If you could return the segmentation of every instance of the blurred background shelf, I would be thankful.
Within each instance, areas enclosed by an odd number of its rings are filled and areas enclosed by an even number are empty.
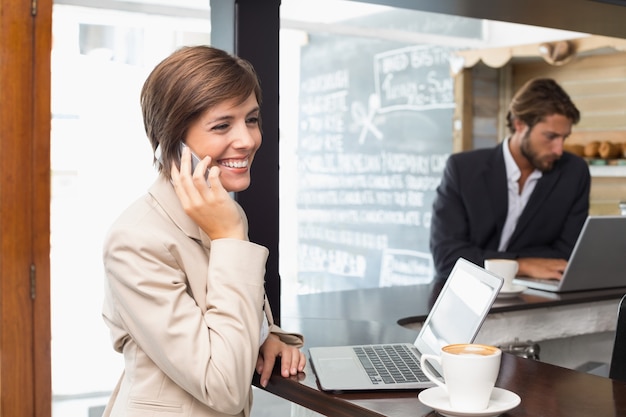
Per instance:
[[[594,177],[626,177],[626,160],[616,160],[622,162],[618,164],[607,163],[603,165],[594,163],[590,163],[589,167],[591,176]]]

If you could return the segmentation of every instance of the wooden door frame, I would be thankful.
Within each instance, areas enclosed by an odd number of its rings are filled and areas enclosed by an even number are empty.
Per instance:
[[[50,96],[51,75],[50,70],[52,0],[0,0],[0,94],[3,102],[0,111],[0,263],[0,415],[49,417],[51,413],[51,383],[50,354],[51,340],[50,307],[50,140],[51,113]]]

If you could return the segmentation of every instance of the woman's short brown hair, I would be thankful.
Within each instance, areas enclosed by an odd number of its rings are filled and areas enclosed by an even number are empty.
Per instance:
[[[260,106],[261,102],[261,89],[257,74],[249,62],[219,49],[208,46],[187,46],[177,50],[157,65],[147,78],[142,89],[140,99],[145,130],[154,151],[159,147],[162,162],[157,169],[169,179],[171,160],[179,162],[179,146],[184,140],[190,125],[207,110],[227,100],[239,100],[242,104],[253,92]]]
[[[515,95],[510,104],[507,116],[507,126],[511,133],[515,133],[514,120],[518,119],[531,128],[548,116],[555,114],[563,115],[575,125],[580,119],[580,115],[579,111],[573,103],[568,95],[553,79],[545,78],[538,78],[528,81]]]

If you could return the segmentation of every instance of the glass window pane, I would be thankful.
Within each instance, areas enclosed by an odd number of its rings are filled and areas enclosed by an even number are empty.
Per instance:
[[[280,260],[283,294],[329,291],[429,282],[433,274],[428,245],[430,207],[445,159],[452,149],[453,84],[449,64],[450,52],[463,42],[476,42],[484,37],[482,21],[351,2],[329,1],[326,9],[343,11],[331,21],[298,3],[300,13],[291,19],[285,16],[294,2],[285,1],[282,6],[281,69],[281,206]]]
[[[210,23],[208,17],[208,1],[162,2],[158,4],[186,8],[180,14],[191,14],[191,7],[197,10],[191,15],[205,18],[158,15],[162,8],[152,9],[150,3],[142,2],[143,12],[55,4],[53,11],[52,90],[52,133],[51,265],[53,417],[82,417],[96,415],[105,403],[123,368],[122,355],[114,352],[101,313],[103,294],[102,242],[107,229],[124,208],[147,190],[157,174],[150,164],[151,150],[144,131],[139,104],[139,94],[145,78],[154,65],[180,45],[210,43]]]
[[[430,210],[446,159],[453,146],[454,84],[452,73],[454,52],[458,50],[517,45],[577,36],[568,32],[340,0],[284,0],[281,5],[280,154],[280,271],[282,282],[282,315],[294,314],[295,294],[424,283],[430,282],[434,272],[429,247]],[[495,126],[488,126],[495,142],[500,140]]]

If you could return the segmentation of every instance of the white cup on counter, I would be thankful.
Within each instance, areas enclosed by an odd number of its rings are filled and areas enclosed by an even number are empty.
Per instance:
[[[449,397],[450,406],[456,410],[464,412],[478,412],[488,408],[491,396],[499,373],[501,360],[501,350],[494,346],[478,344],[453,344],[442,347],[439,356],[430,354],[423,354],[421,358],[421,366],[425,375],[437,385],[445,390]],[[432,373],[425,362],[432,361],[439,363],[443,373],[443,381]]]
[[[503,278],[503,285],[501,291],[512,291],[514,286],[513,281],[516,276],[520,266],[516,260],[508,259],[486,259],[484,262],[484,266],[486,270],[491,272],[500,277]]]

